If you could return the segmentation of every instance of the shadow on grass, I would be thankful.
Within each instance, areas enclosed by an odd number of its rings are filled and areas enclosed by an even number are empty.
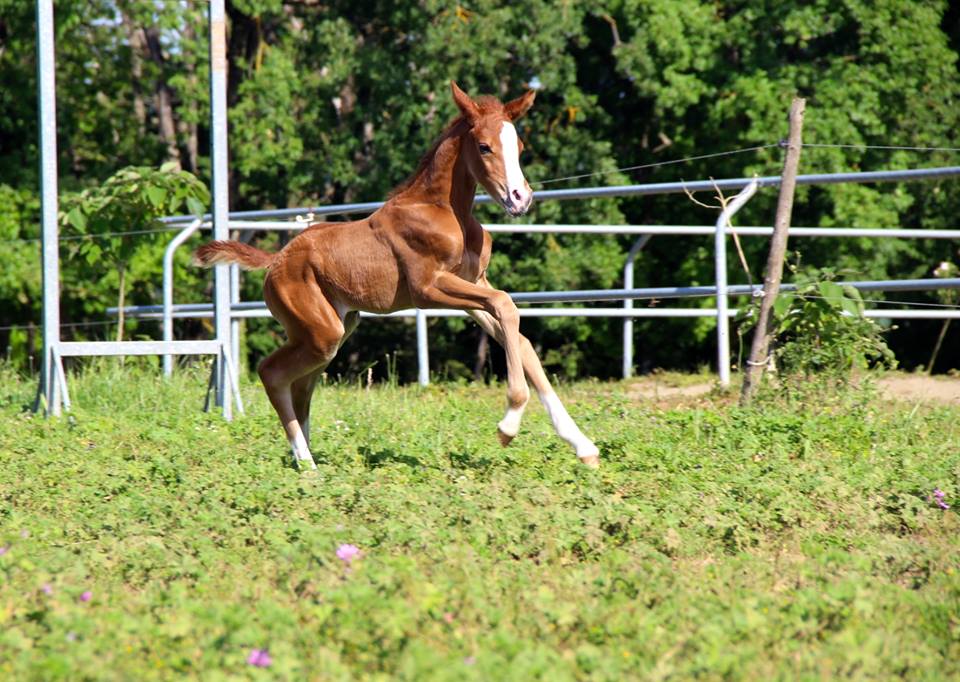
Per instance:
[[[412,456],[398,453],[391,449],[382,449],[374,451],[373,449],[367,446],[363,446],[359,449],[359,453],[363,458],[365,468],[372,469],[391,464],[402,464],[414,468],[418,468],[423,466],[422,462],[419,458]]]
[[[467,452],[449,452],[448,457],[451,468],[460,469],[464,470],[469,469],[484,473],[488,472],[495,464],[494,460],[488,457],[479,457]]]

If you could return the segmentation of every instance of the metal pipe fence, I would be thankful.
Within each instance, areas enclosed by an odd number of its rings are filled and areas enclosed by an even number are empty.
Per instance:
[[[759,236],[773,234],[771,226],[735,227],[730,225],[730,218],[760,187],[779,185],[779,175],[760,178],[738,178],[722,180],[621,186],[609,188],[579,188],[572,190],[550,190],[536,193],[538,200],[588,198],[604,196],[630,196],[740,188],[742,193],[731,202],[713,226],[541,225],[493,224],[484,227],[491,233],[634,235],[640,237],[628,253],[624,267],[624,290],[607,290],[601,299],[583,298],[597,292],[530,292],[515,295],[515,301],[550,303],[596,300],[622,300],[624,312],[602,315],[583,309],[567,309],[562,313],[550,313],[554,308],[542,308],[522,313],[524,317],[573,316],[577,310],[584,317],[620,317],[624,319],[622,375],[626,378],[633,373],[633,319],[637,317],[716,317],[718,333],[717,362],[721,385],[729,384],[729,331],[726,299],[736,288],[726,289],[726,235]],[[669,309],[672,313],[652,313],[647,308],[633,313],[633,263],[645,244],[655,235],[713,235],[714,241],[716,286],[707,294],[707,288],[691,289],[679,296],[717,296],[716,308],[702,308],[706,313],[680,313],[681,309]],[[235,230],[299,231],[317,216],[350,215],[375,211],[384,202],[368,202],[334,206],[234,212],[229,215],[228,226]],[[843,182],[877,182],[933,179],[960,176],[960,166],[929,169],[831,174],[801,175],[797,184],[831,184]],[[791,229],[791,235],[797,237],[846,237],[960,239],[960,230],[940,230],[865,228],[820,228],[798,227]],[[433,310],[421,311],[397,311],[389,317],[415,317],[417,333],[418,379],[422,385],[429,382],[427,321],[429,317],[444,317],[449,315]],[[245,317],[270,316],[264,306],[256,310],[239,307],[239,274],[231,276],[231,319],[234,323],[231,337],[239,335],[236,320]],[[172,341],[173,307],[166,302],[163,313],[165,341]],[[915,318],[937,317],[942,320],[952,316],[943,311],[917,311]],[[168,288],[172,279],[172,262],[164,271],[164,289]],[[929,280],[922,286],[926,289],[943,288],[943,280]],[[233,338],[231,345],[235,364],[239,365],[239,343]],[[660,288],[657,298],[673,298],[669,291],[684,288]],[[883,315],[870,313],[871,317],[900,317],[898,311],[884,311]],[[145,309],[132,308],[128,315],[151,314]],[[188,217],[170,217],[167,222],[178,225]],[[479,195],[478,203],[490,202],[489,196]],[[279,221],[274,219],[293,216],[295,221]],[[181,309],[176,317],[190,316]],[[183,230],[190,230],[196,219]],[[173,369],[165,364],[165,373]]]

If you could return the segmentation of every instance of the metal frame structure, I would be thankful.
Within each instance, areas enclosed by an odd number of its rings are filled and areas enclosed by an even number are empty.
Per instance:
[[[227,265],[216,266],[214,274],[214,295],[215,338],[211,340],[183,341],[69,342],[61,341],[59,306],[58,200],[54,23],[53,0],[37,0],[38,97],[40,113],[42,248],[43,276],[43,353],[40,385],[35,409],[43,407],[48,415],[58,415],[71,405],[61,358],[68,356],[180,355],[212,355],[216,357],[212,385],[225,419],[232,419],[234,403],[242,413],[236,369],[232,361],[229,272]],[[227,69],[224,0],[210,0],[209,27],[211,74],[210,78],[213,229],[215,238],[228,239],[228,218],[226,85]]]
[[[633,372],[633,319],[637,317],[716,317],[718,333],[717,361],[720,384],[729,384],[729,318],[738,312],[727,308],[727,296],[756,295],[760,288],[726,287],[726,235],[772,235],[773,227],[731,227],[730,219],[761,185],[774,186],[780,180],[776,175],[764,178],[739,178],[688,183],[669,183],[537,192],[537,200],[588,198],[598,196],[642,195],[712,189],[716,186],[743,190],[730,202],[714,226],[546,225],[492,224],[484,226],[492,233],[609,234],[637,236],[624,264],[624,286],[622,290],[513,293],[516,303],[549,303],[608,300],[623,301],[623,308],[520,308],[522,317],[574,316],[624,318],[623,339],[623,378],[628,378]],[[659,235],[712,235],[715,241],[715,287],[678,287],[634,289],[634,262],[650,238]],[[348,215],[371,212],[383,204],[379,202],[318,207],[238,212],[231,214],[230,227],[241,230],[299,231],[308,223],[303,214]],[[792,237],[847,237],[960,239],[960,230],[891,229],[881,228],[822,228],[798,227],[790,229]],[[960,176],[960,166],[914,170],[798,176],[799,184],[920,180]],[[172,339],[172,319],[183,317],[210,317],[210,304],[174,304],[166,297],[163,306],[132,306],[125,308],[125,315],[163,320],[165,339]],[[386,316],[416,318],[417,336],[418,378],[422,385],[429,383],[427,318],[434,317],[464,316],[460,311],[432,310],[401,310]],[[960,281],[934,279],[926,280],[853,282],[861,290],[926,290],[960,287]],[[669,299],[689,296],[717,296],[717,305],[712,308],[634,308],[633,300],[645,298]],[[902,319],[937,319],[960,318],[960,311],[928,310],[875,310],[866,312],[867,317]],[[240,302],[237,288],[231,291],[232,319],[271,316],[262,302]],[[194,219],[170,244],[164,270],[164,291],[172,291],[172,250],[203,226]],[[178,225],[188,218],[174,217],[166,221]],[[267,219],[296,216],[296,222]],[[489,197],[479,196],[478,202],[489,203]],[[385,317],[366,313],[363,317]],[[170,372],[173,365],[165,365],[165,371]]]

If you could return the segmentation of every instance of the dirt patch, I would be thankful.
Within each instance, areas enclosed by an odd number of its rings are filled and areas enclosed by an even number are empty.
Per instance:
[[[677,398],[694,398],[706,395],[715,387],[715,383],[699,383],[679,386],[666,384],[653,380],[644,380],[630,386],[628,396],[637,399],[667,400]]]
[[[878,380],[877,384],[882,396],[890,400],[923,401],[946,403],[960,406],[960,378],[943,376],[931,377],[925,375],[891,374]],[[665,380],[655,377],[646,377],[633,380],[629,386],[627,394],[632,399],[672,402],[705,397],[717,386],[716,382],[700,382],[690,383]]]
[[[886,398],[913,401],[925,401],[944,402],[960,406],[960,378],[948,377],[931,377],[923,375],[892,375],[879,379],[878,384],[881,392]]]

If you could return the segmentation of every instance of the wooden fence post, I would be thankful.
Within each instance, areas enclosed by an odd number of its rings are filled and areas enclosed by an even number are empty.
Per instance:
[[[740,399],[740,406],[748,405],[759,385],[763,371],[767,364],[773,324],[772,311],[780,286],[796,184],[797,172],[801,150],[803,117],[805,109],[805,99],[793,98],[789,114],[789,132],[787,150],[783,168],[774,228],[766,267],[761,305],[749,356],[745,367]]]

